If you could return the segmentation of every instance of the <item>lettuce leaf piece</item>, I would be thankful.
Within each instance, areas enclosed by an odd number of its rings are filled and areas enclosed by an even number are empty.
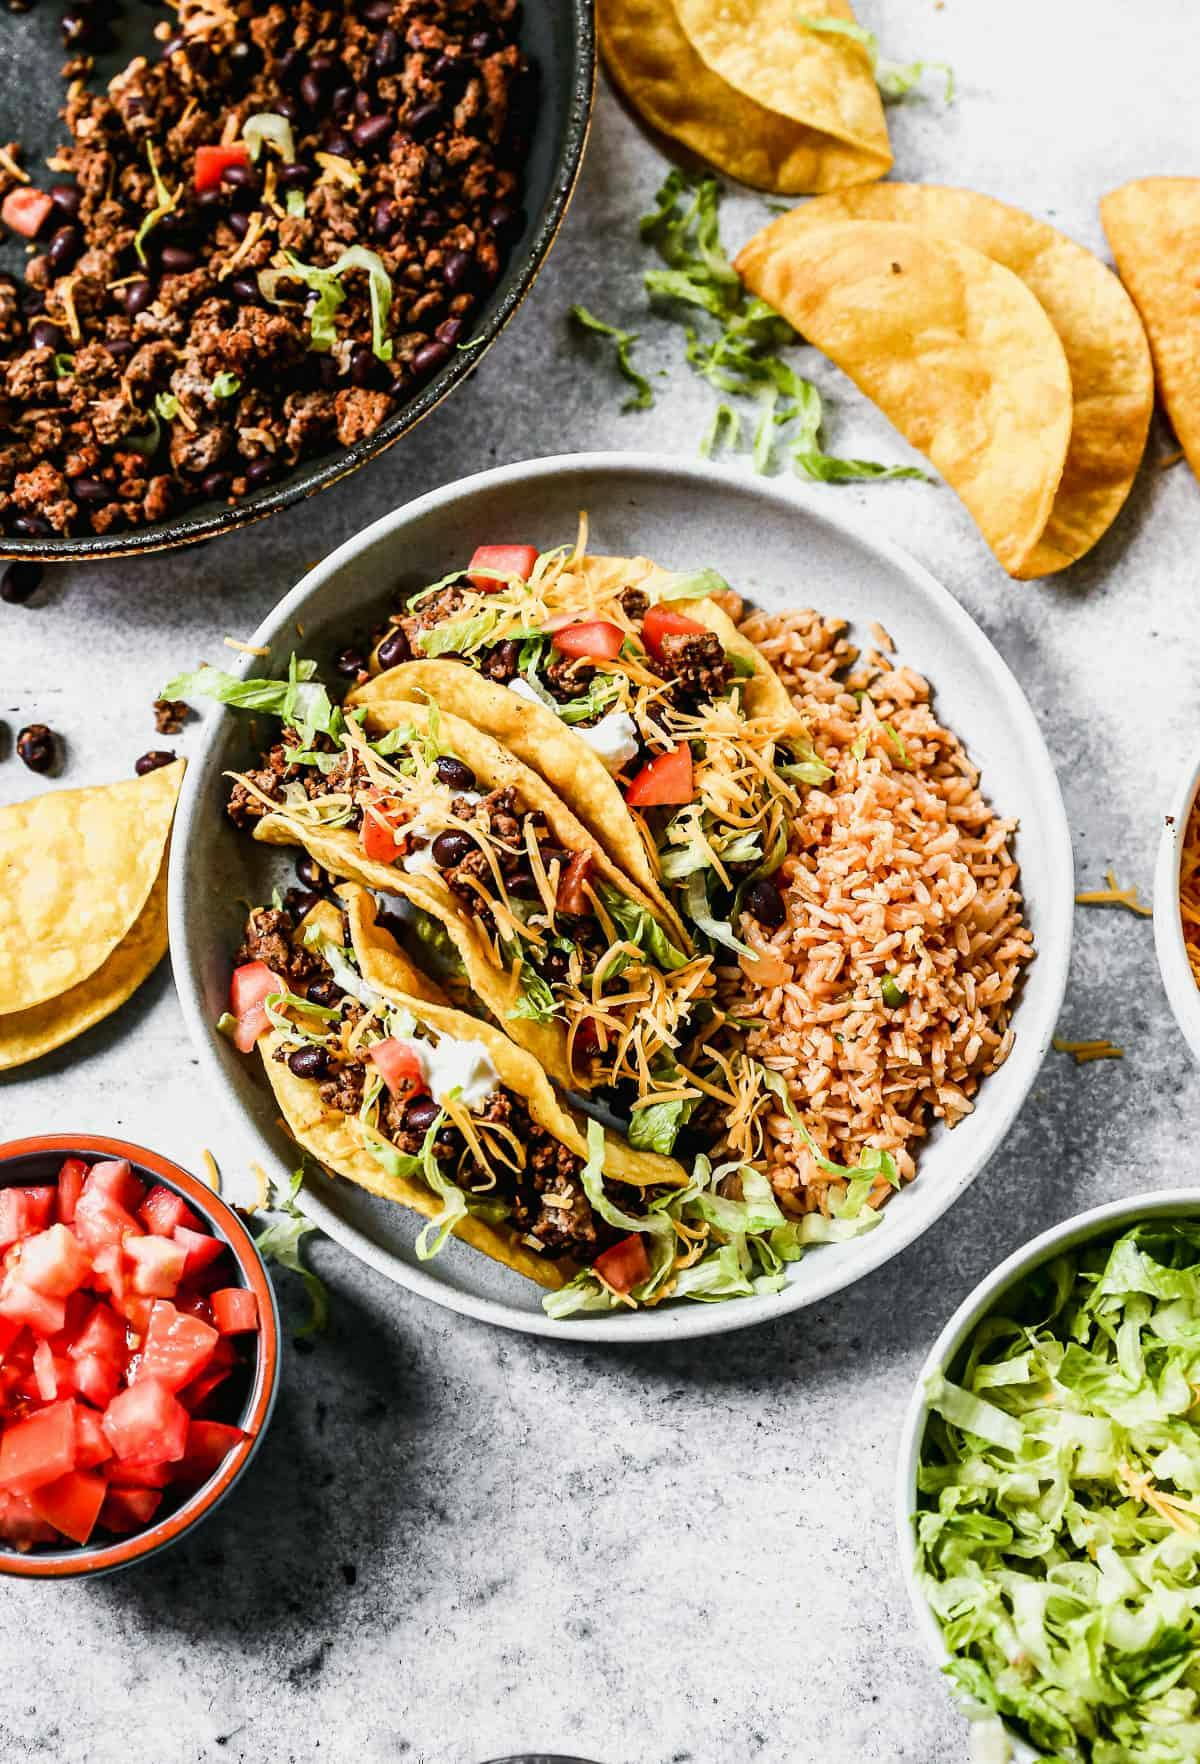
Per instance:
[[[862,1164],[854,1167],[843,1167],[821,1155],[811,1133],[797,1112],[782,1075],[758,1064],[756,1068],[762,1085],[778,1098],[793,1129],[799,1133],[818,1167],[826,1174],[850,1183],[857,1179],[869,1178],[871,1186],[880,1174],[894,1187],[899,1186],[899,1177],[895,1162],[889,1153],[878,1148],[869,1148]]]
[[[270,143],[285,163],[293,163],[296,158],[293,131],[289,119],[280,113],[260,112],[248,117],[242,127],[242,137],[246,144],[251,162],[257,162],[265,145]]]
[[[622,330],[601,320],[579,303],[570,307],[570,317],[581,328],[598,336],[613,340],[617,371],[634,388],[621,407],[624,412],[651,408],[655,400],[651,383],[635,366],[632,359],[632,348],[639,338],[638,332]]]
[[[302,1165],[293,1172],[287,1191],[281,1195],[272,1184],[268,1196],[272,1217],[269,1223],[255,1233],[256,1246],[263,1258],[299,1275],[309,1299],[309,1318],[298,1334],[301,1340],[325,1331],[329,1320],[329,1294],[324,1282],[304,1261],[301,1248],[304,1239],[320,1229],[305,1216],[296,1203],[296,1198],[305,1177]]]
[[[344,725],[341,711],[331,703],[325,686],[315,679],[317,663],[292,656],[288,679],[242,678],[207,665],[191,673],[178,676],[163,689],[162,697],[207,697],[240,709],[268,712],[300,730],[309,743],[317,732],[338,738]]]
[[[854,21],[835,17],[816,17],[804,16],[798,21],[805,29],[819,33],[843,36],[860,45],[867,55],[872,75],[884,101],[898,101],[906,97],[918,86],[927,70],[941,72],[945,78],[944,102],[948,105],[954,102],[955,80],[953,70],[947,63],[940,61],[918,61],[902,64],[881,57],[877,35]]]
[[[730,923],[715,916],[709,905],[705,872],[694,869],[687,877],[684,886],[684,908],[686,916],[699,931],[714,942],[735,952],[749,955],[753,953],[748,946],[736,937]]]
[[[663,971],[672,971],[685,966],[690,958],[674,947],[664,930],[649,910],[606,883],[600,883],[598,892],[606,910],[627,939],[637,945]]]
[[[696,1108],[695,1099],[680,1098],[673,1101],[654,1103],[632,1112],[627,1137],[628,1143],[636,1149],[668,1154],[672,1152],[679,1133]]]

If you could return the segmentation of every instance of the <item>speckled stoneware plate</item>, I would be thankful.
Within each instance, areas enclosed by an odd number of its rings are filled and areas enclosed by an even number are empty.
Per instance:
[[[667,1340],[745,1327],[817,1301],[863,1277],[911,1243],[958,1197],[1000,1144],[1027,1094],[1047,1049],[1066,983],[1073,898],[1072,850],[1055,772],[1030,707],[1000,656],[958,603],[921,567],[889,544],[868,535],[834,492],[808,492],[664,458],[595,453],[543,460],[491,470],[432,493],[379,520],[308,573],[262,624],[252,641],[270,652],[264,660],[245,658],[244,672],[283,670],[295,645],[327,670],[333,653],[389,606],[398,589],[433,581],[484,540],[523,539],[546,547],[574,536],[579,510],[587,509],[595,551],[649,555],[679,568],[712,565],[749,597],[768,607],[811,606],[849,618],[860,635],[872,619],[884,620],[903,660],[933,680],[940,717],[962,737],[1000,814],[1019,820],[1023,889],[1039,952],[1016,1008],[1016,1045],[1008,1062],[983,1087],[976,1110],[951,1133],[936,1130],[921,1153],[919,1179],[891,1202],[878,1229],[850,1244],[816,1250],[790,1269],[789,1285],[780,1295],[708,1305],[680,1304],[636,1314],[547,1320],[534,1285],[455,1241],[433,1262],[416,1262],[412,1216],[343,1182],[316,1178],[304,1193],[305,1209],[329,1234],[390,1278],[453,1309],[510,1328],[580,1340]],[[211,710],[178,812],[171,862],[170,934],[177,984],[204,1073],[229,1104],[242,1132],[245,1153],[278,1170],[294,1161],[257,1063],[242,1058],[213,1027],[226,1002],[232,954],[240,939],[245,903],[268,899],[274,883],[293,880],[292,860],[237,834],[223,817],[224,772],[253,762],[249,718]]]

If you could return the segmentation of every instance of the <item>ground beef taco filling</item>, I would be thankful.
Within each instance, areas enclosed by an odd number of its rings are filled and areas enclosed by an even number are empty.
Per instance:
[[[79,54],[66,65],[68,142],[52,160],[53,187],[37,189],[14,142],[0,156],[0,196],[5,224],[31,242],[23,280],[0,275],[0,531],[24,535],[108,533],[158,520],[191,501],[240,498],[307,458],[370,436],[393,408],[451,357],[496,279],[518,224],[531,85],[516,39],[516,0],[301,0],[291,6],[254,0],[225,0],[185,12],[157,60],[136,59],[102,91],[90,90],[91,58]]]
[[[299,1077],[317,1083],[322,1103],[332,1111],[362,1119],[404,1157],[417,1159],[430,1152],[442,1180],[461,1190],[469,1204],[515,1227],[528,1247],[549,1257],[588,1261],[615,1240],[617,1233],[593,1212],[579,1176],[583,1160],[532,1117],[526,1100],[498,1081],[469,1110],[472,1144],[418,1075],[381,1081],[371,1050],[390,1040],[396,1025],[383,1006],[372,1008],[343,990],[319,948],[306,945],[292,914],[277,907],[252,911],[236,963],[264,962],[280,981],[285,1001],[278,1015],[297,1027],[294,1036],[286,1028],[273,1056]],[[438,1041],[436,1034],[410,1023],[411,1041]],[[322,1016],[305,1012],[305,1003],[317,1006]]]

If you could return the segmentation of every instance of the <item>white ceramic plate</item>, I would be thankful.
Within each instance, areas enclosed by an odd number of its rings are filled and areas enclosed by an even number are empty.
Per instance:
[[[808,493],[665,458],[596,453],[522,463],[483,473],[427,495],[375,523],[308,573],[266,619],[252,640],[268,658],[246,658],[245,673],[283,670],[294,646],[326,668],[333,653],[389,607],[398,589],[434,580],[484,540],[527,540],[545,547],[574,537],[579,511],[587,509],[593,550],[650,556],[676,567],[713,566],[750,599],[772,608],[811,606],[849,618],[860,637],[874,618],[886,623],[902,659],[933,680],[939,716],[963,738],[998,812],[1019,819],[1023,890],[1038,949],[1015,1015],[1016,1043],[1009,1061],[983,1085],[977,1108],[952,1134],[937,1129],[921,1151],[919,1179],[889,1203],[882,1225],[860,1240],[815,1251],[790,1269],[789,1285],[781,1294],[709,1305],[683,1303],[636,1314],[547,1320],[534,1285],[455,1241],[432,1263],[415,1260],[413,1217],[345,1183],[317,1178],[305,1192],[304,1208],[329,1234],[390,1278],[459,1312],[519,1330],[582,1340],[668,1340],[744,1327],[820,1300],[880,1266],[917,1238],[959,1196],[1001,1143],[1034,1081],[1056,1022],[1067,974],[1074,893],[1071,847],[1055,773],[1034,717],[1017,683],[985,636],[945,589],[911,559],[837,512],[837,493]],[[277,1170],[294,1162],[257,1062],[244,1059],[212,1027],[226,1003],[231,957],[240,939],[245,902],[268,899],[274,881],[292,881],[291,860],[236,833],[223,816],[224,772],[253,762],[250,717],[218,709],[211,713],[178,810],[170,874],[170,933],[177,985],[202,1067],[243,1131],[246,1154]]]
[[[1156,954],[1167,995],[1178,1024],[1196,1060],[1200,1062],[1200,992],[1192,972],[1184,942],[1179,895],[1180,868],[1187,825],[1200,782],[1200,758],[1192,755],[1180,780],[1163,826],[1155,872],[1153,911]]]
[[[949,1374],[978,1324],[989,1314],[999,1310],[1005,1293],[1040,1265],[1078,1248],[1093,1237],[1116,1235],[1138,1222],[1161,1217],[1196,1217],[1200,1212],[1200,1188],[1184,1188],[1146,1193],[1110,1202],[1060,1222],[1012,1253],[967,1296],[944,1327],[920,1370],[905,1419],[897,1463],[895,1516],[902,1571],[923,1640],[940,1668],[948,1658],[940,1627],[923,1594],[916,1574],[913,1516],[917,1509],[916,1474],[928,1413],[924,1392],[928,1380],[937,1373]],[[1013,1764],[1035,1764],[1043,1755],[1010,1730]]]

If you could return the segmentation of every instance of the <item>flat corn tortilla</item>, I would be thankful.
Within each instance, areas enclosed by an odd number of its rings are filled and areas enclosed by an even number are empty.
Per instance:
[[[26,1010],[0,1015],[0,1072],[22,1066],[72,1041],[115,1011],[139,988],[167,951],[167,862],[164,856],[147,902],[119,944],[95,972],[63,994]]]
[[[539,1062],[498,1027],[447,1005],[432,1004],[407,989],[404,983],[414,972],[412,964],[388,932],[377,924],[378,905],[368,891],[348,882],[336,890],[345,904],[346,916],[360,971],[369,986],[411,1009],[418,1020],[456,1038],[475,1038],[483,1041],[505,1085],[519,1093],[529,1105],[532,1117],[580,1157],[587,1157],[586,1136],[577,1116],[560,1102]],[[619,1136],[606,1132],[606,1172],[616,1180],[643,1188],[654,1186],[683,1187],[689,1181],[685,1169],[673,1158],[632,1148]]]
[[[1045,530],[1062,476],[1071,433],[1072,401],[1070,373],[1062,344],[1039,301],[1014,273],[973,248],[895,221],[848,220],[801,231],[780,250],[760,232],[735,260],[742,278],[851,378],[934,465],[961,498],[998,560],[1011,576],[1024,573]]]
[[[685,33],[672,0],[598,0],[597,23],[600,46],[610,74],[629,103],[654,128],[675,139],[730,176],[757,188],[787,194],[831,190],[884,176],[893,163],[878,93],[862,55],[852,56],[845,45],[809,31],[806,49],[815,72],[797,88],[812,105],[812,116],[799,120],[756,103],[710,70]],[[855,139],[839,136],[841,108],[835,93],[845,84],[861,85],[861,106],[865,114],[873,104],[879,113]],[[810,10],[852,17],[848,8],[817,1]],[[828,92],[818,82],[828,76]]]
[[[140,917],[160,870],[186,762],[180,760],[145,775],[106,786],[52,792],[0,809],[0,1020],[66,994],[102,967]]]
[[[1154,177],[1132,181],[1105,196],[1100,203],[1101,220],[1120,274],[1145,323],[1162,400],[1191,470],[1200,478],[1200,178]]]
[[[1145,449],[1154,396],[1151,355],[1137,310],[1117,278],[1092,254],[1047,223],[994,198],[966,189],[890,182],[815,199],[772,223],[761,236],[765,249],[783,249],[804,230],[844,219],[898,221],[974,248],[1017,275],[1039,300],[1061,341],[1070,373],[1073,403],[1071,434],[1062,476],[1043,535],[1015,575],[1023,579],[1048,576],[1078,560],[1106,533],[1128,496]]]

